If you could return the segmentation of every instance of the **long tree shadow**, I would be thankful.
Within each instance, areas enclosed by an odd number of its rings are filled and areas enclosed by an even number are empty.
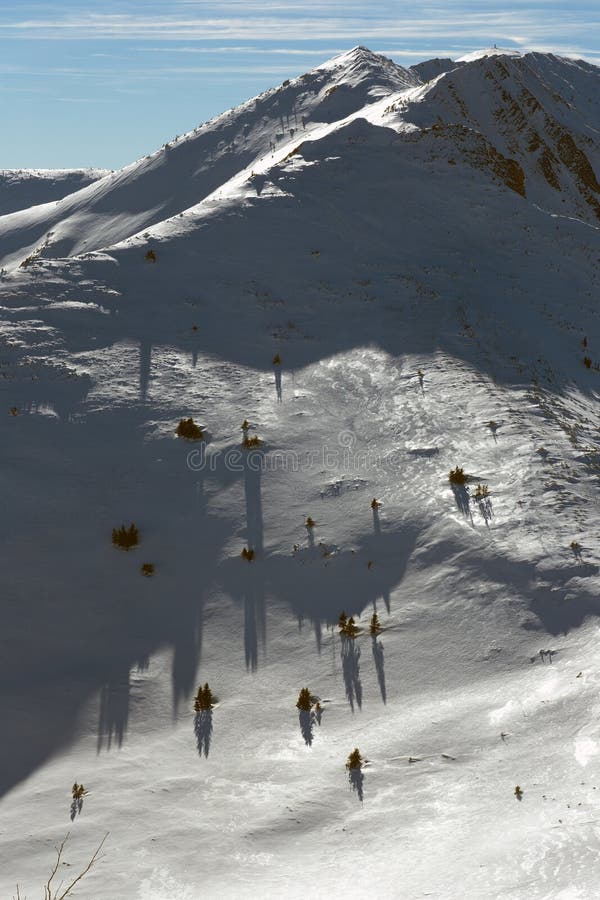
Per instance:
[[[457,508],[463,516],[473,524],[470,502],[470,496],[468,486],[460,484],[452,484],[451,486]]]
[[[277,365],[275,368],[275,382],[277,402],[281,403],[283,399],[282,394],[282,377],[281,366]]]
[[[383,645],[376,635],[372,635],[372,653],[375,664],[378,682],[382,699],[384,704],[387,702],[387,694],[385,678],[384,659]]]
[[[355,702],[359,709],[362,708],[362,684],[360,678],[360,649],[357,644],[355,639],[347,638],[342,635],[341,642],[341,659],[343,676],[346,695],[353,713],[355,708]]]
[[[104,749],[110,750],[114,741],[119,747],[122,745],[127,728],[129,715],[130,691],[130,673],[129,666],[123,666],[120,670],[113,673],[108,681],[102,686],[100,694],[100,707],[97,742],[97,753]]]
[[[82,813],[83,805],[83,797],[79,797],[73,799],[70,805],[69,817],[72,822],[74,821],[76,817]]]
[[[489,496],[476,499],[478,509],[487,527],[488,526],[493,517],[493,509],[491,500]]]
[[[311,746],[314,738],[313,732],[315,721],[315,715],[312,709],[309,710],[299,709],[299,723],[302,736],[307,746]]]
[[[139,371],[140,375],[139,392],[139,398],[141,403],[145,403],[147,399],[151,376],[152,358],[152,343],[147,339],[143,339],[140,343],[140,356]]]
[[[172,609],[171,632],[173,647],[172,682],[173,700],[173,713],[175,717],[180,703],[187,701],[193,692],[201,657],[203,630],[202,610],[204,599],[203,582],[199,584],[194,580],[190,586],[172,596]],[[204,493],[204,478],[202,473],[198,473],[195,494],[195,505],[198,516],[203,519],[206,515],[206,499]]]
[[[248,564],[243,581],[244,611],[244,640],[246,667],[252,671],[256,671],[258,664],[258,654],[259,638],[264,650],[266,643],[266,620],[263,555],[264,551],[264,536],[261,489],[263,454],[255,450],[246,454],[244,460],[244,486],[248,545],[255,553],[254,561]]]
[[[212,709],[203,709],[196,713],[194,719],[194,731],[196,738],[198,752],[200,756],[208,757],[209,753],[213,730],[213,713]]]
[[[376,505],[372,507],[373,525],[374,532],[377,536],[381,535],[381,525],[380,520],[379,509]]]
[[[352,791],[356,792],[359,800],[363,803],[364,795],[364,786],[365,776],[360,768],[351,768],[348,772],[349,783]]]

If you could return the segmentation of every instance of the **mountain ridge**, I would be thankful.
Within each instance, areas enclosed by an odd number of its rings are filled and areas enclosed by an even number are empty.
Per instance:
[[[283,145],[291,152],[298,141],[314,136],[319,125],[340,123],[388,97],[389,106],[409,113],[404,121],[380,120],[393,127],[430,127],[444,122],[478,131],[497,156],[516,161],[531,179],[540,176],[553,191],[572,193],[573,208],[568,212],[589,219],[590,209],[597,217],[595,176],[590,173],[600,162],[596,136],[600,131],[600,114],[593,98],[598,69],[549,55],[526,54],[513,58],[498,51],[465,63],[436,63],[437,74],[427,81],[422,79],[432,71],[416,68],[406,69],[360,46],[229,111],[157,151],[54,205],[0,217],[0,259],[5,268],[20,264],[26,257],[71,255],[107,247],[181,212],[206,198],[255,163],[278,156]],[[566,103],[573,106],[573,93],[586,98],[581,115],[568,110],[556,89],[569,85],[571,100]],[[516,119],[535,116],[548,120],[537,129],[526,129]],[[484,88],[488,96],[488,110],[482,109],[479,95]],[[547,202],[541,189],[533,194],[536,202]],[[513,132],[526,131],[519,144]],[[565,76],[577,79],[573,87]],[[511,91],[506,91],[507,78],[511,83]]]

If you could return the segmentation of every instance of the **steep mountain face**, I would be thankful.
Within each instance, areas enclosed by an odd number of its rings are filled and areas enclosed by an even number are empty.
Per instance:
[[[597,174],[600,170],[600,70],[582,61],[565,60],[552,55],[529,53],[522,56],[495,55],[479,57],[458,67],[424,88],[419,96],[398,105],[401,119],[436,131],[437,144],[460,147],[476,135],[483,143],[477,164],[495,169],[497,160],[503,159],[507,168],[506,182],[533,202],[561,215],[572,215],[596,225],[600,219],[600,187]]]
[[[359,47],[300,77],[289,81],[199,127],[193,132],[168,142],[158,151],[51,206],[42,206],[12,216],[0,217],[0,265],[15,265],[31,254],[44,257],[67,256],[108,246],[180,212],[197,203],[256,160],[277,150],[279,146],[308,135],[317,123],[338,121],[386,95],[419,83],[417,76],[388,60]]]

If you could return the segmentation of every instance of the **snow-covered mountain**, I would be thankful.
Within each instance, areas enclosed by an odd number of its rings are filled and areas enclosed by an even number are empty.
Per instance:
[[[43,256],[64,256],[105,247],[194,205],[273,149],[310,133],[316,123],[334,122],[362,108],[373,100],[419,83],[418,77],[381,56],[356,48],[303,76],[286,82],[186,134],[168,142],[158,151],[51,206],[44,205],[14,216],[0,217],[0,264],[12,264],[35,252]]]
[[[33,206],[60,200],[66,196],[98,180],[108,174],[108,170],[98,169],[5,169],[0,171],[0,215],[4,215]]]
[[[434,60],[406,69],[357,47],[62,200],[0,218],[0,389],[4,398],[0,631],[2,842],[1,896],[38,891],[53,862],[53,847],[71,827],[70,863],[76,868],[107,831],[106,855],[81,883],[81,897],[153,900],[250,897],[447,898],[588,898],[596,892],[599,731],[597,727],[600,413],[598,70],[581,61],[491,49],[459,61]],[[132,521],[140,528],[140,546],[124,553],[111,545],[111,530]],[[193,716],[193,694],[207,680],[219,701],[210,714]],[[190,444],[174,436],[178,420],[191,416],[205,429],[205,441]],[[302,686],[321,699],[322,715],[300,716],[295,704]],[[343,767],[354,746],[370,761],[359,777]],[[340,636],[337,621],[343,609],[361,628],[355,639]],[[241,447],[243,420],[262,443],[251,451]],[[69,793],[75,780],[88,790],[80,812]],[[470,476],[464,485],[448,481],[455,466]],[[368,633],[374,610],[384,630]]]

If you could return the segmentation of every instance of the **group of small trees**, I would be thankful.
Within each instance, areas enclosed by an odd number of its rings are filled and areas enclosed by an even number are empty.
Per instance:
[[[194,708],[195,712],[199,712],[212,709],[215,701],[214,697],[208,683],[199,687],[194,701]]]
[[[343,637],[353,639],[361,632],[356,623],[354,617],[348,617],[344,611],[341,611],[338,621],[339,632]],[[376,612],[373,612],[370,622],[369,629],[370,636],[376,636],[383,630]]]
[[[72,796],[73,800],[77,801],[83,798],[86,792],[83,784],[79,784],[75,782],[72,788]]]
[[[353,639],[358,635],[359,629],[356,624],[353,616],[347,617],[344,609],[340,614],[338,622],[339,630],[340,635],[346,638]]]
[[[322,708],[319,699],[311,694],[310,690],[306,687],[300,689],[300,691],[296,706],[300,711],[309,712],[314,709],[316,715],[319,719],[322,712]]]

